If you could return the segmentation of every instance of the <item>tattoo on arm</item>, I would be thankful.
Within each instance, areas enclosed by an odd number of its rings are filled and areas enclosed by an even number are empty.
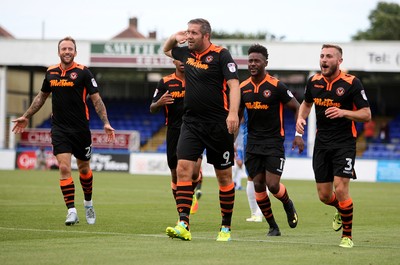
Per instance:
[[[28,119],[32,117],[36,112],[40,110],[40,109],[44,104],[49,94],[50,93],[46,93],[40,92],[34,99],[31,105],[28,109],[24,114],[23,116],[27,118]]]
[[[109,121],[107,115],[106,108],[101,98],[97,98],[93,103],[94,107],[96,111],[96,112],[101,120],[102,120],[103,124],[109,124]]]

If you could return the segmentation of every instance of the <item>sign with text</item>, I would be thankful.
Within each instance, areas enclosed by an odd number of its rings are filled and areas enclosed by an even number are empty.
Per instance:
[[[377,180],[380,182],[400,182],[400,176],[398,172],[399,172],[400,168],[400,162],[397,160],[379,160],[378,162],[377,175]]]
[[[15,168],[24,170],[35,169],[39,167],[38,162],[38,153],[35,151],[25,151],[21,152],[17,152],[16,155]],[[57,168],[58,164],[56,159],[54,156],[51,151],[45,151],[45,169],[49,169],[56,165]]]
[[[129,154],[109,154],[93,153],[90,162],[90,166],[93,171],[110,171],[129,172]],[[37,151],[24,151],[16,153],[15,168],[23,170],[38,169],[38,155]],[[45,169],[58,168],[58,163],[56,158],[51,151],[45,151]],[[71,166],[72,170],[77,170],[76,158],[72,155]]]
[[[138,151],[140,148],[140,133],[137,131],[115,131],[115,143],[107,143],[107,136],[104,131],[100,130],[91,130],[92,138],[92,146],[95,148],[125,149],[132,151]],[[51,146],[51,135],[49,129],[28,129],[21,134],[20,145],[26,147],[33,146],[37,147],[44,146]]]
[[[91,42],[90,47],[90,66],[96,66],[131,67],[136,68],[145,67],[170,68],[174,68],[170,58],[166,56],[163,51],[163,42],[155,40],[112,40],[105,42]],[[345,60],[342,67],[350,71],[385,72],[396,72],[400,71],[400,50],[399,42],[372,41],[368,42],[353,42],[340,44],[344,51]],[[322,43],[294,43],[277,41],[273,42],[267,42],[260,39],[259,43],[267,47],[270,54],[268,69],[273,70],[285,70],[318,71],[319,67],[318,63],[319,53],[321,49]],[[215,40],[215,44],[227,48],[240,69],[247,69],[248,65],[248,51],[255,41],[237,40]],[[301,53],[301,60],[293,60],[293,58],[298,58]]]

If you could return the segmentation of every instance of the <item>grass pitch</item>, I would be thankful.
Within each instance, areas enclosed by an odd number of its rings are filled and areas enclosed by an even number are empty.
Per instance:
[[[297,265],[308,264],[362,264],[375,265],[400,263],[400,183],[364,183],[356,180],[351,183],[351,193],[354,205],[353,236],[355,247],[351,249],[339,248],[341,232],[334,232],[331,227],[334,209],[319,202],[314,181],[282,180],[295,204],[299,217],[299,223],[296,229],[289,228],[282,205],[275,197],[271,199],[274,214],[282,233],[281,237],[266,237],[268,223],[251,223],[244,221],[250,214],[245,191],[237,191],[233,218],[231,242],[215,242],[219,228],[220,218],[217,183],[215,178],[204,178],[198,213],[191,216],[192,241],[171,240],[165,234],[165,227],[175,225],[177,218],[176,208],[170,189],[170,177],[132,175],[125,173],[94,172],[94,201],[97,217],[96,225],[86,225],[83,206],[83,193],[80,186],[77,172],[73,173],[76,189],[76,202],[80,223],[70,227],[65,226],[66,209],[59,186],[58,171],[0,171],[0,264],[192,264],[293,264]]]

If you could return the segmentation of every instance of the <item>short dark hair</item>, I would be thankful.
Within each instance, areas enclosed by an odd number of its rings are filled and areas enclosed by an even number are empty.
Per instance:
[[[333,48],[337,50],[340,54],[340,56],[343,56],[343,52],[341,47],[337,45],[331,44],[323,44],[321,49],[328,48]]]
[[[76,42],[72,37],[69,36],[65,37],[63,39],[59,40],[58,45],[58,51],[61,43],[61,42],[65,41],[69,41],[73,42],[73,43],[75,47],[75,51],[77,50],[76,46]]]
[[[258,44],[254,44],[251,46],[250,47],[248,51],[248,56],[251,53],[259,53],[263,55],[266,59],[267,61],[268,59],[268,54],[269,56],[267,48],[262,45]]]
[[[200,32],[204,35],[207,33],[209,33],[211,35],[212,30],[210,24],[206,19],[201,18],[197,18],[189,21],[188,24],[197,24],[201,26],[200,28]]]

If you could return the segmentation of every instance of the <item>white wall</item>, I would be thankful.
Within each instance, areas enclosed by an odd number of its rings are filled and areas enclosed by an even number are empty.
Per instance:
[[[11,170],[15,169],[15,165],[16,153],[14,150],[0,150],[0,170]]]

